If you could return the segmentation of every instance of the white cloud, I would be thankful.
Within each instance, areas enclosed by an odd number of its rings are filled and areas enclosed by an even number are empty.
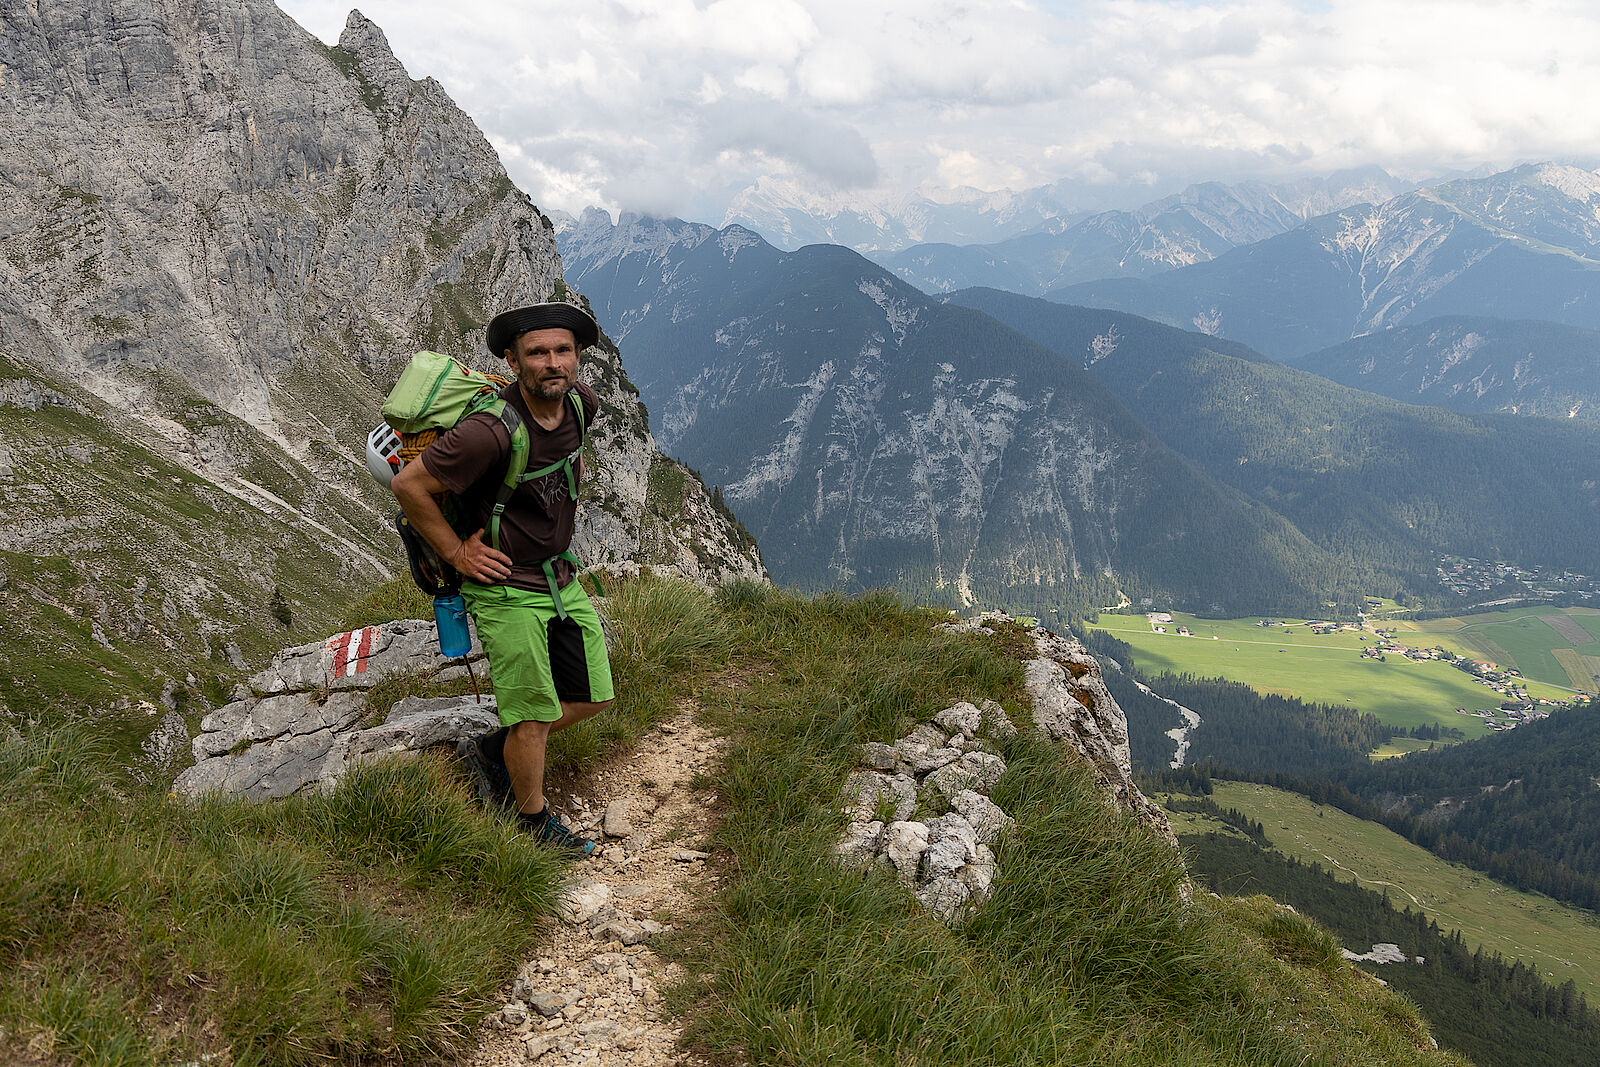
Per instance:
[[[719,219],[728,197],[763,173],[783,174],[809,184],[907,190],[933,181],[1020,187],[1065,179],[1166,189],[1209,178],[1271,177],[1373,162],[1410,173],[1536,158],[1593,156],[1600,122],[1600,13],[1566,0],[1332,0],[1310,5],[1282,0],[1083,0],[1073,3],[971,3],[966,0],[595,0],[564,2],[371,0],[361,9],[382,27],[413,76],[434,75],[493,138],[513,176],[540,205],[576,211],[590,203]],[[284,8],[325,39],[336,39],[347,8],[320,0],[284,0]]]

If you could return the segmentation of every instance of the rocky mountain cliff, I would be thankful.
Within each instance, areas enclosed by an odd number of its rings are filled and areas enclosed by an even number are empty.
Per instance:
[[[1283,520],[1200,474],[1143,427],[1080,365],[968,309],[941,305],[849,250],[829,245],[782,253],[749,231],[628,216],[618,226],[594,210],[561,239],[569,275],[617,330],[667,446],[715,482],[760,543],[778,579],[810,587],[889,585],[959,605],[1010,605],[1037,613],[1117,603],[1118,590],[1174,595],[1202,605],[1318,604],[1306,579],[1323,561],[1320,551]]]
[[[1600,175],[1574,167],[1539,163],[1487,177],[1455,181],[1406,194],[1376,206],[1362,206],[1326,215],[1288,233],[1228,252],[1214,260],[1143,279],[1117,279],[1053,288],[1044,295],[1058,302],[1118,309],[1245,343],[1274,358],[1289,359],[1374,331],[1445,315],[1482,315],[1510,319],[1536,319],[1593,329],[1600,327]]]
[[[1507,416],[1471,415],[1404,404],[1266,359],[1243,346],[1112,311],[1069,306],[992,290],[969,290],[947,298],[984,311],[1040,343],[1079,360],[1159,437],[1217,479],[1282,515],[1337,558],[1345,595],[1409,586],[1415,596],[1439,595],[1435,569],[1440,554],[1479,556],[1593,571],[1600,557],[1592,532],[1596,507],[1600,505],[1594,473],[1600,466],[1600,434],[1585,420],[1520,419]]]
[[[0,10],[0,183],[0,589],[14,668],[0,696],[15,712],[42,694],[92,702],[111,692],[164,693],[170,702],[282,644],[283,626],[325,627],[337,605],[401,566],[387,523],[394,504],[364,473],[361,444],[402,358],[425,347],[484,362],[482,326],[495,310],[565,291],[549,220],[511,183],[483,134],[432,79],[412,80],[374,23],[352,11],[338,46],[325,46],[266,1],[128,0],[86,10],[5,0]],[[762,573],[757,555],[686,472],[655,452],[646,416],[610,342],[603,342],[584,372],[605,401],[588,522],[578,546],[592,563],[659,562],[701,579]]]

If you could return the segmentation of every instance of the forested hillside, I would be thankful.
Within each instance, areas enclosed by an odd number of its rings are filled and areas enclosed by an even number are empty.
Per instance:
[[[1594,775],[1600,770],[1600,714],[1591,706],[1558,712],[1503,735],[1335,772],[1328,801],[1364,817],[1378,819],[1445,858],[1486,871],[1518,887],[1537,890],[1588,908],[1600,908],[1600,792]]]
[[[1469,416],[1396,402],[1264,359],[1238,346],[1111,311],[1069,307],[991,290],[968,290],[950,299],[988,312],[1071,361],[1081,361],[1168,444],[1220,480],[1284,515],[1374,592],[1408,587],[1414,597],[1439,595],[1432,576],[1437,557],[1446,553],[1600,571],[1600,541],[1592,535],[1600,492],[1600,431],[1584,424],[1488,415]]]
[[[1265,893],[1316,919],[1358,954],[1377,943],[1394,944],[1411,962],[1361,965],[1419,1005],[1440,1045],[1470,1056],[1479,1067],[1564,1067],[1591,1062],[1600,1033],[1600,1017],[1571,981],[1547,982],[1531,967],[1467,945],[1458,931],[1445,931],[1426,912],[1395,908],[1390,896],[1336,878],[1318,864],[1305,865],[1237,835],[1214,833],[1181,836],[1193,876],[1215,891],[1228,894]]]
[[[1377,393],[1409,403],[1425,404],[1462,412],[1495,412],[1563,418],[1600,419],[1600,332],[1555,323],[1525,320],[1508,321],[1475,316],[1446,316],[1413,325],[1378,331],[1291,361],[1295,365],[1345,385]]]
[[[713,482],[756,538],[777,580],[809,588],[892,585],[916,597],[962,606],[1002,606],[1046,617],[1115,603],[1118,592],[1187,603],[1202,611],[1314,611],[1331,598],[1353,607],[1371,588],[1277,515],[1203,474],[1146,428],[1093,376],[984,314],[934,301],[847,249],[824,245],[782,253],[740,227],[718,230],[677,221],[627,217],[616,226],[600,211],[560,237],[566,274],[617,329],[661,440]]]

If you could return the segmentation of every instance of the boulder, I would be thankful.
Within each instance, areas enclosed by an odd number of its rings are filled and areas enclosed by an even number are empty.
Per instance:
[[[1008,829],[1014,824],[1014,820],[1008,815],[986,795],[972,790],[963,790],[951,798],[952,809],[964,819],[973,829],[979,843],[992,844]]]
[[[942,729],[952,734],[959,734],[968,738],[974,736],[982,724],[983,716],[979,708],[968,702],[960,702],[933,715],[933,722]]]

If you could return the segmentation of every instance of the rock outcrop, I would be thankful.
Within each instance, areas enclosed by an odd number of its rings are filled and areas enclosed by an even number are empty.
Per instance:
[[[254,799],[273,799],[333,785],[351,768],[366,760],[410,752],[484,733],[498,726],[494,697],[407,697],[386,708],[369,706],[368,691],[380,681],[400,675],[425,675],[438,682],[465,674],[469,665],[486,677],[488,667],[477,639],[464,662],[444,659],[438,652],[437,630],[432,622],[405,620],[333,635],[326,640],[282,650],[267,668],[236,689],[232,702],[206,716],[192,745],[196,764],[180,773],[171,788],[184,796],[218,791]]]
[[[981,708],[964,702],[943,710],[892,744],[870,743],[860,747],[860,754],[872,769],[854,772],[844,787],[850,821],[836,851],[844,862],[858,864],[876,862],[887,866],[916,891],[918,899],[946,920],[956,920],[966,909],[985,899],[995,874],[995,858],[991,846],[1014,821],[987,796],[1005,772],[1005,763],[990,743],[1015,734],[1015,727],[999,704],[987,700]]]
[[[843,863],[886,865],[914,890],[919,901],[948,921],[955,921],[985,898],[997,871],[993,845],[1015,821],[989,797],[1006,770],[995,744],[1015,735],[1016,728],[1000,705],[986,700],[981,707],[962,702],[940,711],[893,743],[871,742],[858,747],[864,768],[852,773],[843,790],[848,823],[835,850]],[[1178,845],[1162,810],[1141,793],[1133,781],[1126,718],[1100,678],[1098,663],[1080,643],[1035,626],[1030,634],[1039,655],[1024,662],[1025,684],[1033,706],[1032,723],[1047,736],[1065,743],[1094,768],[1108,804],[1152,827],[1174,848]],[[994,635],[993,624],[1014,622],[1009,616],[993,611],[971,620],[940,625],[951,632]]]

